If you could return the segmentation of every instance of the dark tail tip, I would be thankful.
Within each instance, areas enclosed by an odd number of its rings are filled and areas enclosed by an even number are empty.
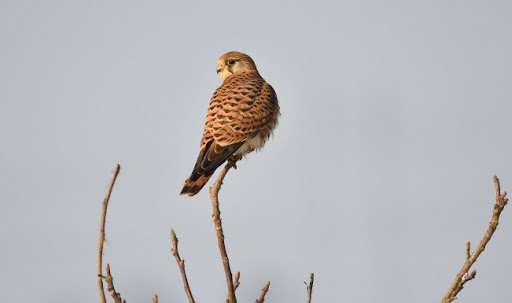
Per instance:
[[[185,185],[180,193],[180,195],[187,195],[190,197],[191,197],[197,194],[202,188],[202,186],[200,187],[196,185],[191,186]]]
[[[211,176],[211,173],[208,175],[203,174],[201,175],[192,174],[185,182],[182,190],[180,194],[180,195],[184,195],[186,194],[191,197],[192,196],[196,195],[204,186],[210,178]]]

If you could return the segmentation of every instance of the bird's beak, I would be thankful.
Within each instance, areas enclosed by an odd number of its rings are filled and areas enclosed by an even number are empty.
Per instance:
[[[216,71],[218,73],[220,73],[223,69],[224,68],[223,64],[218,64]]]

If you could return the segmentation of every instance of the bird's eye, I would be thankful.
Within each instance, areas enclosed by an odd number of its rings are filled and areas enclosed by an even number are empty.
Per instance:
[[[228,65],[233,65],[235,62],[235,60],[230,60],[226,63],[228,63]]]

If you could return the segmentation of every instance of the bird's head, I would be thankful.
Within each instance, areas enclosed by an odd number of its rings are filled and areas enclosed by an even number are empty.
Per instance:
[[[232,51],[225,54],[220,57],[218,61],[217,68],[217,72],[220,76],[223,81],[228,77],[233,74],[241,72],[250,71],[257,71],[256,66],[253,60],[247,55],[236,51]]]

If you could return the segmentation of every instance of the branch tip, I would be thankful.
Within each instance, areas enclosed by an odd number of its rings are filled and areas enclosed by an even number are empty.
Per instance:
[[[310,303],[312,298],[313,287],[314,281],[314,273],[311,273],[310,276],[310,282],[308,286],[307,287],[308,298],[307,303]]]
[[[502,211],[507,204],[506,192],[501,194],[499,179],[494,175],[493,180],[495,184],[496,198],[496,202],[493,207],[492,217],[487,230],[482,239],[472,253],[470,251],[470,242],[467,242],[466,247],[466,260],[462,268],[457,275],[455,279],[441,302],[444,303],[448,303],[457,299],[457,294],[463,289],[466,282],[475,278],[476,274],[476,270],[474,270],[469,274],[470,269],[480,255],[482,253],[492,237],[499,223],[499,218]]]
[[[470,244],[469,240],[466,244],[466,260],[469,260],[470,256]]]
[[[190,303],[194,303],[195,302],[189,285],[186,273],[185,266],[185,260],[181,259],[179,254],[178,247],[178,239],[173,229],[171,229],[170,232],[172,242],[173,246],[171,249],[172,254],[175,258],[181,273],[184,286],[184,290],[187,295],[188,298]]]
[[[98,277],[97,281],[101,303],[106,303],[106,298],[104,289],[103,284],[103,279],[106,278],[102,273],[102,267],[103,247],[105,240],[105,226],[108,203],[116,180],[121,168],[119,164],[116,164],[114,172],[106,194],[102,204],[102,212],[100,222],[100,229],[99,246],[97,260],[97,269]]]
[[[234,290],[236,290],[240,284],[239,280],[240,278],[240,273],[238,270],[235,276],[234,286]]]
[[[260,296],[255,302],[256,303],[262,303],[264,302],[264,298],[269,289],[270,283],[270,281],[267,281],[261,291]]]

